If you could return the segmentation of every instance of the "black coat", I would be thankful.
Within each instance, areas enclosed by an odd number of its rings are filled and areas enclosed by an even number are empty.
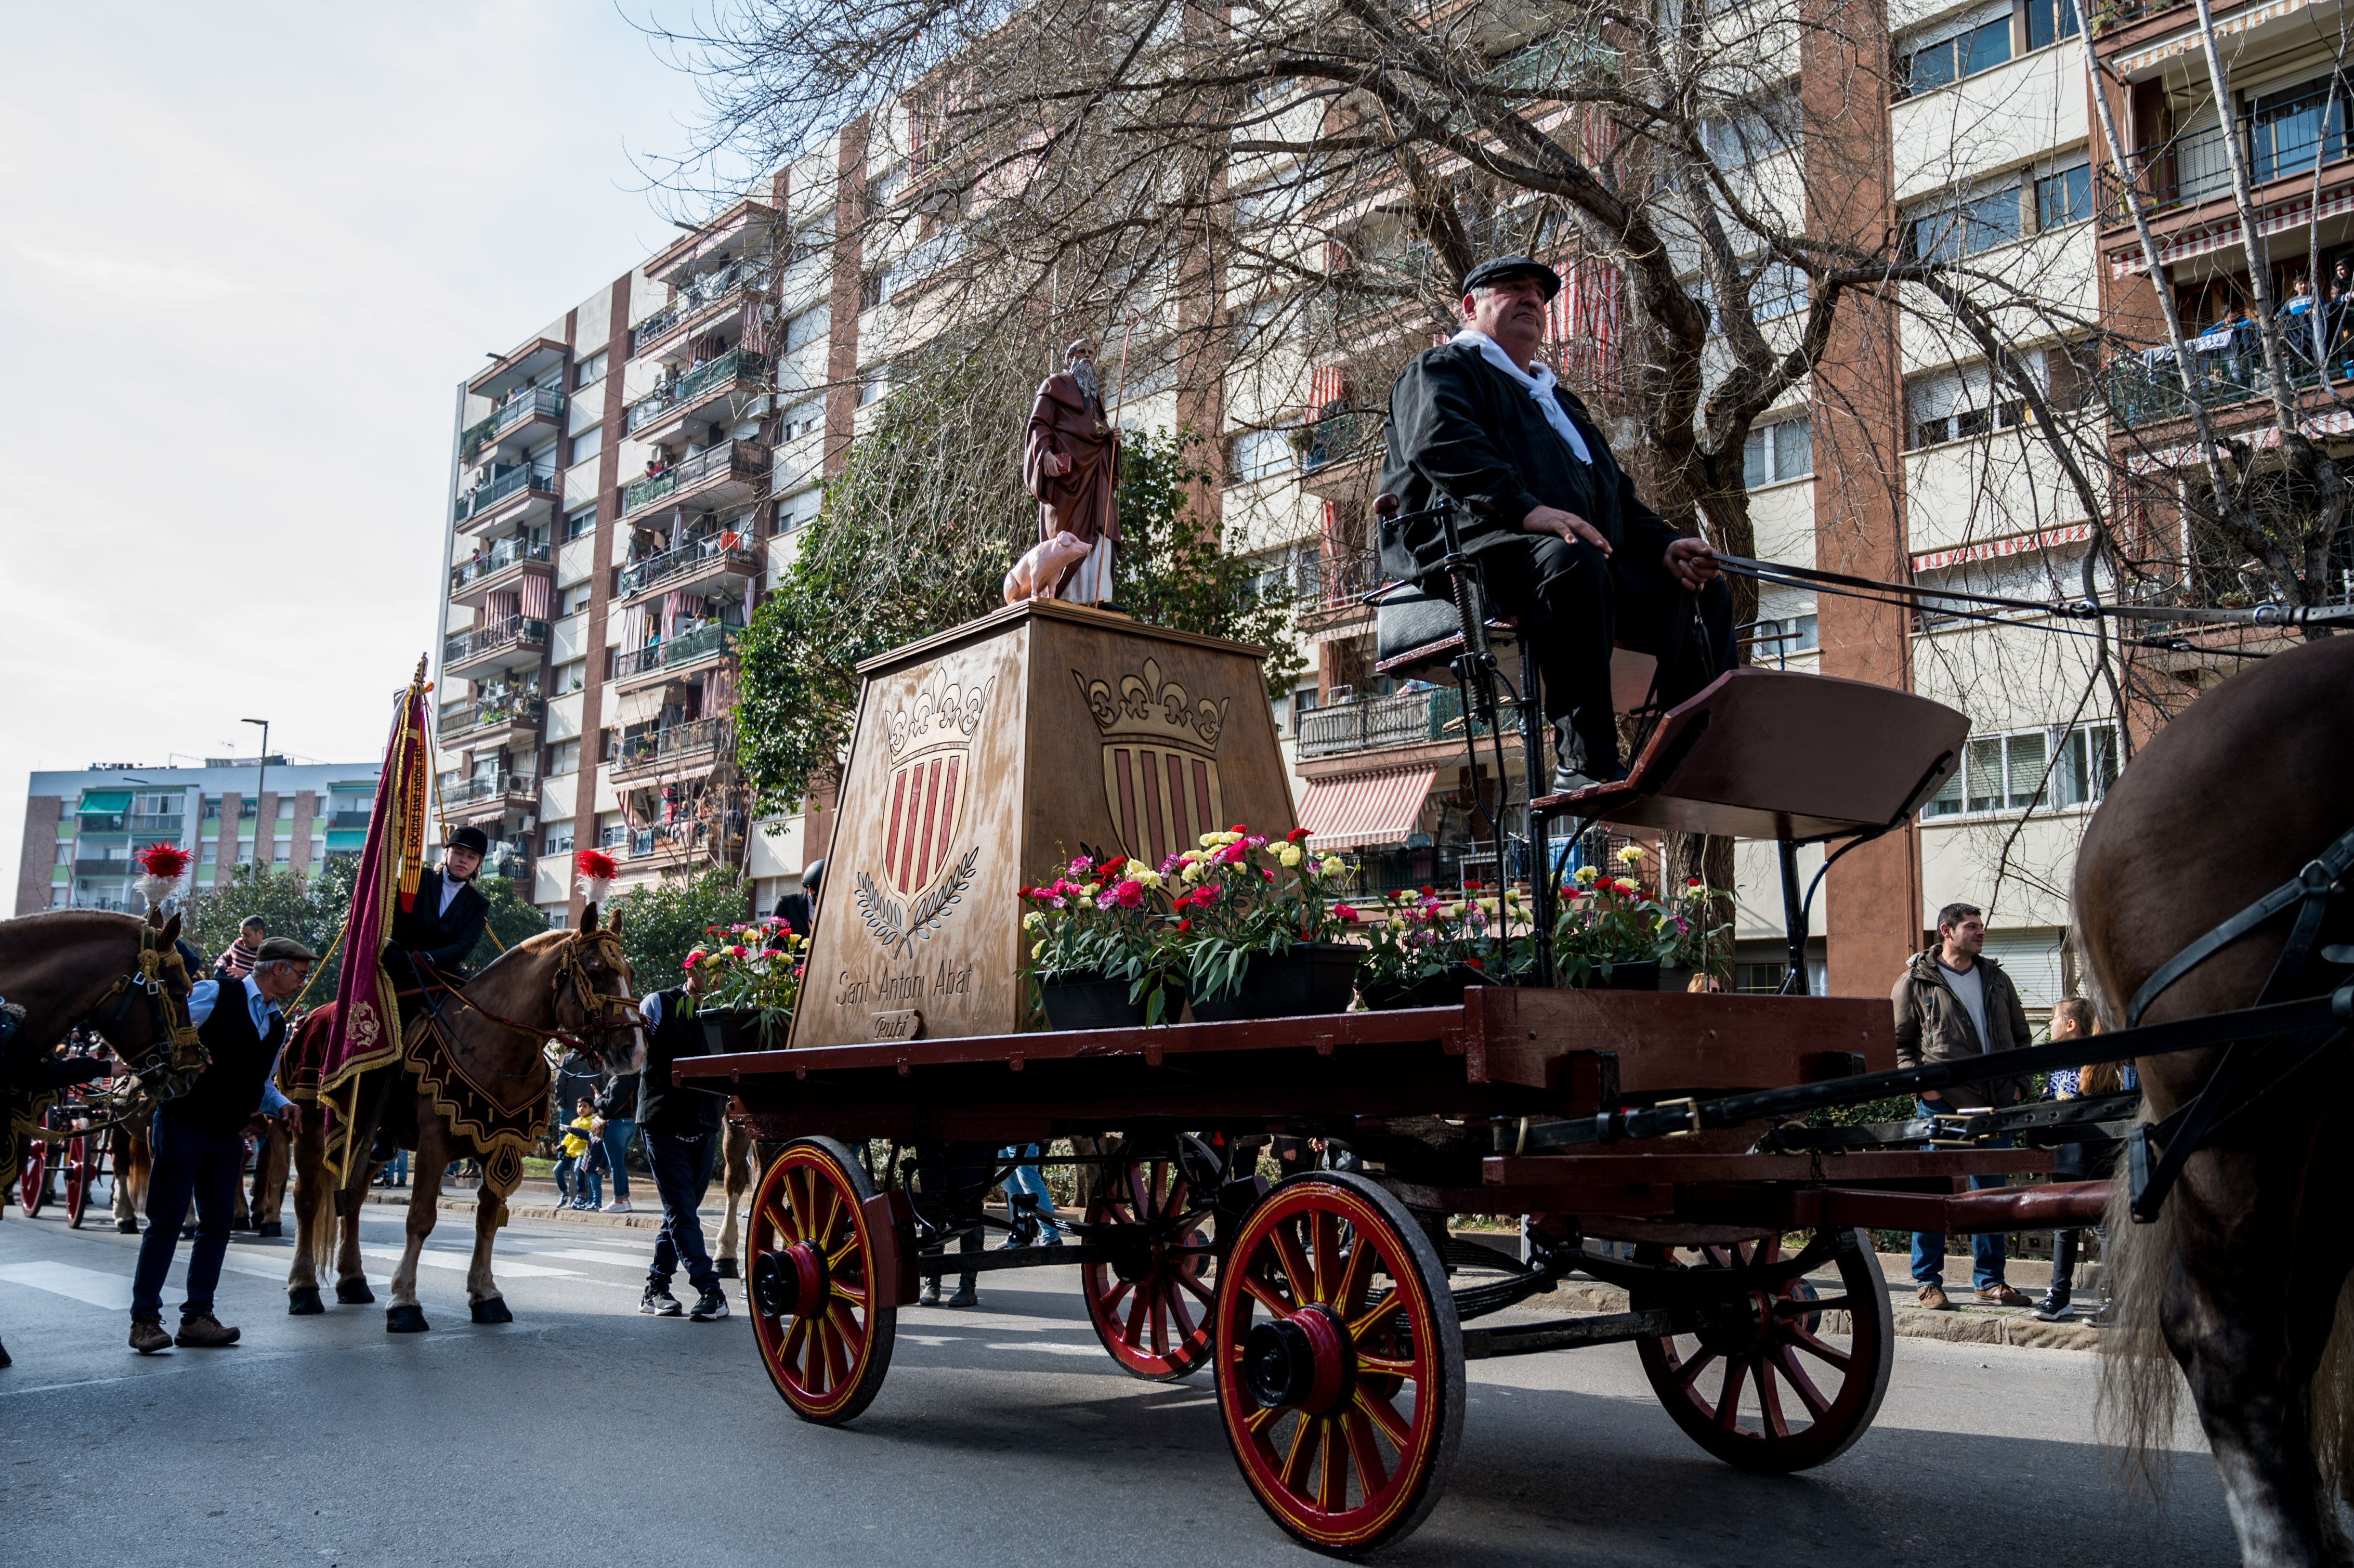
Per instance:
[[[465,961],[482,938],[486,925],[488,901],[471,881],[462,885],[445,916],[442,911],[443,874],[438,866],[423,870],[411,908],[404,911],[396,908],[387,947],[423,958],[443,975],[462,976]]]
[[[637,1122],[647,1132],[676,1136],[715,1132],[722,1128],[727,1095],[701,1086],[700,1079],[684,1086],[672,1083],[672,1067],[678,1059],[712,1054],[712,1047],[702,1022],[688,1011],[683,987],[660,991],[660,1020],[648,1032],[647,1054],[640,1086]]]
[[[1486,361],[1476,347],[1448,343],[1425,351],[1409,363],[1392,388],[1381,489],[1396,494],[1407,514],[1449,499],[1458,503],[1458,526],[1464,544],[1472,552],[1506,538],[1522,537],[1521,521],[1540,503],[1575,514],[1595,525],[1628,566],[1658,567],[1677,533],[1641,500],[1579,399],[1556,387],[1553,395],[1584,439],[1594,461],[1581,462],[1523,388]],[[1435,526],[1384,531],[1382,567],[1393,577],[1418,580],[1432,568],[1439,553]]]

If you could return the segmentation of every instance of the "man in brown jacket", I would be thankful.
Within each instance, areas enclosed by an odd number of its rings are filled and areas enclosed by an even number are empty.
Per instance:
[[[1912,1067],[2029,1046],[2033,1042],[2015,987],[2000,967],[1982,955],[1986,931],[1980,909],[1955,903],[1939,910],[1937,945],[1910,959],[1892,991],[1898,1065]],[[2025,1079],[2010,1078],[1923,1093],[1916,1114],[1925,1117],[2010,1105],[2024,1097]],[[1996,1234],[1973,1236],[1975,1294],[1980,1303],[2023,1308],[2028,1298],[2006,1283],[2004,1238]],[[1942,1284],[1946,1238],[1942,1234],[1914,1233],[1911,1261],[1922,1307],[1946,1310],[1951,1305]],[[2002,1186],[2005,1177],[1972,1177],[1973,1189]]]

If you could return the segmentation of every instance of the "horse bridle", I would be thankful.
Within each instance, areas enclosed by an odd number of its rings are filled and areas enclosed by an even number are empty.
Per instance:
[[[135,968],[118,978],[69,1028],[91,1028],[121,1054],[109,1031],[121,1029],[139,997],[145,996],[156,1027],[156,1039],[143,1052],[144,1066],[128,1062],[133,1071],[121,1087],[101,1090],[79,1102],[82,1109],[98,1111],[103,1119],[59,1128],[36,1127],[26,1129],[37,1139],[59,1141],[105,1131],[138,1119],[159,1103],[181,1097],[209,1064],[209,1056],[187,1014],[186,997],[191,986],[185,958],[175,944],[163,943],[155,927],[143,926]]]
[[[555,1023],[545,1027],[525,1023],[491,1011],[425,966],[419,968],[428,993],[428,1003],[438,1014],[439,1005],[429,993],[436,990],[495,1025],[537,1040],[556,1039],[576,1051],[591,1051],[587,1036],[608,1036],[643,1027],[643,1019],[633,998],[598,991],[582,958],[583,948],[591,948],[617,969],[626,965],[618,938],[610,930],[601,929],[573,933],[559,950],[556,973],[551,981],[551,1001],[560,1007],[568,991],[585,1019],[577,1033]]]

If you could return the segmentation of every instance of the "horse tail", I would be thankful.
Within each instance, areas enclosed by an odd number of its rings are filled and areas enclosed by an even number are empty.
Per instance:
[[[2102,1261],[2111,1323],[2102,1340],[2097,1427],[2121,1480],[2144,1486],[2154,1498],[2163,1495],[2171,1452],[2163,1446],[2175,1430],[2185,1383],[2161,1330],[2161,1308],[2179,1248],[2175,1205],[2165,1205],[2153,1224],[2137,1224],[2130,1214],[2127,1184],[2120,1180],[2111,1194],[2102,1234]]]

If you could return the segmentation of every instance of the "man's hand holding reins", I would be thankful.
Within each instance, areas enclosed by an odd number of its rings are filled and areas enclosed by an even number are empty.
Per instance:
[[[1670,543],[1664,553],[1664,565],[1683,588],[1697,593],[1719,574],[1713,548],[1700,537],[1681,536]]]

